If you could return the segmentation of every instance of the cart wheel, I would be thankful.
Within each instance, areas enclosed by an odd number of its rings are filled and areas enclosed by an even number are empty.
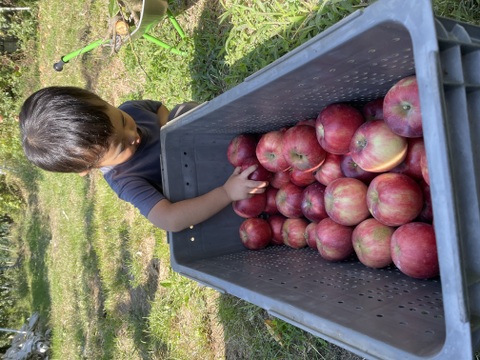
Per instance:
[[[53,66],[56,71],[59,72],[63,70],[63,67],[65,63],[63,60],[60,60],[60,61],[54,64],[54,66]]]

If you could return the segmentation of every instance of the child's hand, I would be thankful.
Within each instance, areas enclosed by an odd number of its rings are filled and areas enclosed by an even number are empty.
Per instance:
[[[265,192],[268,182],[264,181],[256,181],[248,179],[249,175],[253,173],[256,169],[258,165],[252,165],[246,169],[242,172],[240,167],[236,168],[233,173],[225,183],[223,187],[225,191],[228,195],[231,201],[235,201],[245,199],[251,197],[252,195]]]

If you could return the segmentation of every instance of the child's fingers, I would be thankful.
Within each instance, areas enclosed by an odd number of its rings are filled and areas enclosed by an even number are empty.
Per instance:
[[[251,195],[252,195],[264,193],[265,191],[265,189],[259,188],[256,188],[252,189],[252,190],[247,193]]]
[[[257,168],[259,166],[255,164],[250,166],[241,172],[241,176],[247,179],[249,175],[251,175]]]
[[[255,181],[249,184],[251,189],[249,192],[249,194],[257,194],[265,192],[268,185],[268,182],[260,181]]]

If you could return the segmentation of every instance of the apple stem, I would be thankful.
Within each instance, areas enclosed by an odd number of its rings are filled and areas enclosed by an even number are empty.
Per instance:
[[[363,138],[356,141],[356,142],[358,146],[362,149],[366,147],[367,143],[367,142],[366,138]]]

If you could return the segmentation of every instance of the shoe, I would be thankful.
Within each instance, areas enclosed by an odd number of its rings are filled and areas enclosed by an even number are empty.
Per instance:
[[[172,120],[181,115],[191,110],[199,105],[199,103],[191,101],[192,102],[187,102],[177,105],[170,111],[167,122]]]

